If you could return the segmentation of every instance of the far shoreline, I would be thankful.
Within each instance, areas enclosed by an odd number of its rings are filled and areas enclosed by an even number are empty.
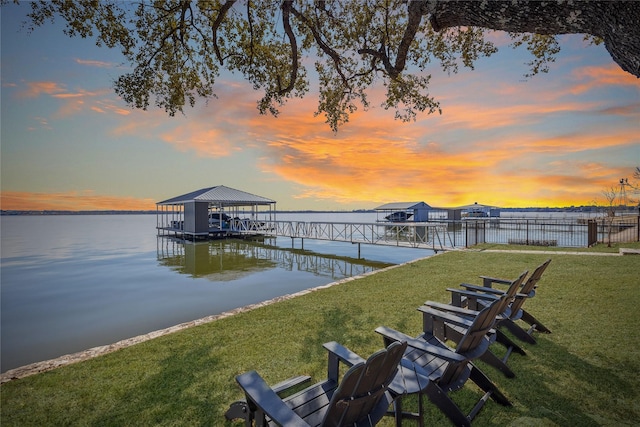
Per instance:
[[[42,210],[30,209],[4,209],[0,211],[0,216],[45,216],[68,215],[160,215],[165,214],[161,211],[155,210],[118,210],[114,209],[92,210],[58,210],[46,209]],[[602,206],[590,205],[582,205],[578,206],[550,207],[500,207],[500,212],[567,212],[590,213],[596,213],[602,211]],[[299,213],[303,214],[314,213],[376,213],[375,209],[330,210],[294,209],[292,210],[275,210],[271,213],[278,214],[284,214]],[[635,213],[638,207],[634,206],[627,206],[626,209],[620,208],[620,212],[625,212],[629,211]],[[433,208],[436,209],[451,209],[449,208]]]

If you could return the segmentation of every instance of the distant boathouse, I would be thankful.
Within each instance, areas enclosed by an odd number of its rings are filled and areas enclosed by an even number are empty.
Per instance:
[[[258,213],[275,221],[275,201],[267,198],[221,185],[202,189],[178,196],[156,203],[157,223],[157,230],[164,235],[172,235],[189,239],[200,239],[226,237],[237,237],[248,234],[259,234],[256,226]]]
[[[432,208],[426,203],[421,201],[422,202],[399,202],[389,203],[376,207],[375,211],[379,213],[383,213],[385,220],[393,222],[407,222],[405,221],[424,222],[429,220],[429,212]]]

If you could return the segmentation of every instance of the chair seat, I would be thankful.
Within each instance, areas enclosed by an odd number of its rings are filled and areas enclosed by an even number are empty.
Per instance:
[[[313,385],[284,399],[284,403],[311,426],[321,425],[324,416],[332,397],[339,384],[337,381],[327,380]]]

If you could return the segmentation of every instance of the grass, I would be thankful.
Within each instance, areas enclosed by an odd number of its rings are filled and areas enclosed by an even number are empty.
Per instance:
[[[365,357],[382,346],[382,339],[372,331],[381,324],[412,334],[420,333],[421,318],[415,309],[426,300],[446,302],[449,298],[445,288],[463,282],[476,282],[479,274],[513,278],[525,269],[532,270],[549,256],[554,260],[541,279],[538,295],[525,306],[552,330],[552,334],[537,334],[538,345],[524,345],[528,356],[512,355],[509,362],[517,377],[509,380],[491,367],[480,365],[514,403],[509,409],[489,401],[473,423],[478,426],[528,425],[533,426],[558,426],[635,425],[640,417],[640,310],[640,259],[636,256],[584,256],[541,253],[449,252],[447,253],[248,312],[145,342],[104,356],[4,384],[0,388],[1,426],[67,425],[241,425],[224,421],[223,415],[229,404],[242,397],[233,377],[254,368],[271,384],[301,373],[317,379],[325,378],[327,357],[320,344],[334,339]],[[480,393],[469,383],[452,397],[463,407],[469,409]],[[448,420],[428,401],[425,425],[448,425]],[[392,426],[390,417],[380,424]]]
[[[481,250],[490,250],[529,251],[534,250],[541,251],[564,252],[575,252],[598,253],[619,253],[620,248],[640,249],[640,242],[622,243],[613,242],[610,247],[605,243],[599,243],[591,247],[577,247],[575,248],[559,247],[525,246],[527,245],[509,245],[493,243],[486,243],[473,246],[472,249]]]

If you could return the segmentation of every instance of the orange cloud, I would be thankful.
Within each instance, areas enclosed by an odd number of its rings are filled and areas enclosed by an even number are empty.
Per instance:
[[[244,124],[257,142],[252,146],[266,153],[260,159],[261,170],[302,188],[293,198],[314,199],[369,206],[379,202],[406,200],[423,200],[435,206],[451,206],[467,204],[474,201],[501,206],[552,206],[590,203],[605,180],[616,180],[616,173],[609,164],[601,164],[601,180],[587,180],[578,178],[588,176],[593,164],[585,165],[576,159],[572,164],[552,164],[553,160],[596,150],[634,146],[639,141],[636,132],[628,127],[600,129],[579,128],[572,133],[547,136],[532,129],[546,117],[565,112],[595,114],[597,104],[564,103],[493,107],[486,111],[468,103],[447,108],[442,116],[428,116],[413,124],[400,124],[378,110],[354,114],[350,123],[336,135],[327,130],[322,118],[312,118],[310,101],[294,101],[278,119],[251,117]],[[440,142],[438,136],[456,132],[476,139],[457,142],[448,137]],[[574,170],[575,176],[563,175],[564,170]],[[500,135],[495,131],[510,128]],[[539,179],[549,174],[548,182]]]
[[[634,86],[640,90],[640,79],[621,69],[618,65],[612,63],[608,65],[584,67],[576,69],[572,74],[578,79],[584,82],[576,83],[571,89],[571,93],[578,94],[591,90],[598,87],[615,85],[624,86]]]
[[[448,153],[441,151],[437,145],[422,146],[414,141],[408,141],[401,137],[394,140],[390,135],[378,135],[371,132],[344,138],[322,137],[316,135],[312,138],[302,133],[300,137],[275,138],[267,143],[268,154],[262,161],[263,169],[284,179],[304,186],[308,189],[300,194],[300,198],[316,198],[348,202],[356,200],[373,201],[413,200],[436,196],[434,187],[440,187],[448,191],[454,191],[456,184],[454,176],[462,172],[467,177],[484,172],[493,154],[489,153],[478,159],[462,153]],[[310,129],[307,123],[298,127],[288,123],[284,126],[294,134],[303,127],[311,134],[322,132],[322,123],[316,124],[315,129]]]
[[[30,192],[3,191],[0,194],[1,205],[3,210],[72,210],[76,211],[103,210],[155,210],[155,201],[148,199],[140,199],[129,197],[98,195],[89,190],[78,192],[73,191],[69,192],[48,193]]]
[[[242,148],[233,144],[233,142],[226,138],[225,133],[214,127],[210,127],[208,122],[190,122],[189,124],[178,126],[168,132],[162,134],[161,139],[172,145],[178,150],[183,152],[190,151],[194,151],[199,157],[225,157],[230,155],[235,151],[240,151]]]

